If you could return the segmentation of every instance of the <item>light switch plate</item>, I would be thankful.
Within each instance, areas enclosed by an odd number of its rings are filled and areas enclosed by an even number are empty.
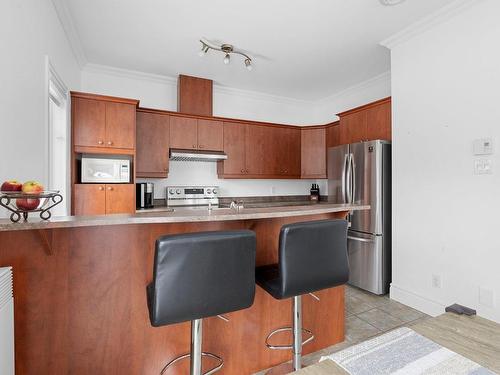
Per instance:
[[[492,167],[492,163],[491,159],[478,159],[474,160],[474,174],[477,175],[493,174]]]
[[[489,155],[493,154],[493,143],[491,138],[485,138],[481,139],[478,139],[474,140],[473,145],[473,151],[474,155]]]

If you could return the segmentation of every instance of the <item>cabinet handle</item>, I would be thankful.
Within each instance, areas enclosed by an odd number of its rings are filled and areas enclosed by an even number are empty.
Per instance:
[[[249,173],[248,169],[246,169],[245,172],[248,173]]]
[[[204,146],[203,145],[199,145],[199,148],[203,148]]]
[[[101,186],[100,185],[98,189],[100,190],[98,191],[102,191],[105,189]]]
[[[104,142],[101,140],[99,140],[98,143],[99,145],[103,145]]]
[[[112,141],[108,141],[107,144],[111,146],[112,144],[113,146],[113,142]]]
[[[241,173],[245,173],[245,170],[243,169],[241,169]]]
[[[108,191],[112,191],[113,189],[113,187],[108,187]]]
[[[165,172],[169,173],[167,172],[169,172],[169,168],[165,168],[165,170],[164,168]]]
[[[192,148],[196,149],[197,148],[195,144],[194,145],[193,143]]]

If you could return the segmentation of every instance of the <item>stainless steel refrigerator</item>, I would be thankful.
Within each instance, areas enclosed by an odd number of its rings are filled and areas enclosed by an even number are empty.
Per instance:
[[[350,270],[349,284],[379,295],[388,293],[391,277],[391,143],[386,141],[377,140],[329,148],[328,153],[328,201],[336,203],[352,203],[369,204],[372,209],[364,211],[354,211],[349,215],[350,227],[348,235],[348,250]]]

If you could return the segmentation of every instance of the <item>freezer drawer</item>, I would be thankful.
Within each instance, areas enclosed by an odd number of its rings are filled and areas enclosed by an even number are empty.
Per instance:
[[[391,263],[389,246],[385,246],[384,252],[384,236],[361,233],[350,230],[348,234],[348,252],[350,272],[349,284],[379,295],[388,293],[390,280],[390,267]]]

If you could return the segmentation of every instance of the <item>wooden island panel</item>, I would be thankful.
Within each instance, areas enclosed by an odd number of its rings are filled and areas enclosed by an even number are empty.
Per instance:
[[[51,229],[53,255],[47,255],[37,230],[0,232],[0,266],[12,266],[14,277],[16,374],[128,374],[157,375],[165,364],[174,357],[189,351],[190,329],[189,322],[154,329],[149,323],[145,286],[152,280],[154,244],[157,237],[164,234],[233,229],[251,229],[257,233],[257,266],[277,262],[279,230],[284,223],[344,217],[346,212],[272,219],[161,224],[142,224],[56,229]],[[264,339],[274,328],[291,325],[291,300],[277,301],[257,286],[255,302],[251,308],[228,314],[229,323],[213,317],[204,320],[203,349],[223,356],[225,363],[219,374],[250,374],[291,359],[291,351],[273,351],[266,348]],[[342,341],[344,337],[344,287],[338,287],[318,292],[321,302],[305,296],[303,300],[304,327],[314,331],[316,339],[303,347],[304,355]],[[186,363],[168,373],[183,374],[187,370]]]

